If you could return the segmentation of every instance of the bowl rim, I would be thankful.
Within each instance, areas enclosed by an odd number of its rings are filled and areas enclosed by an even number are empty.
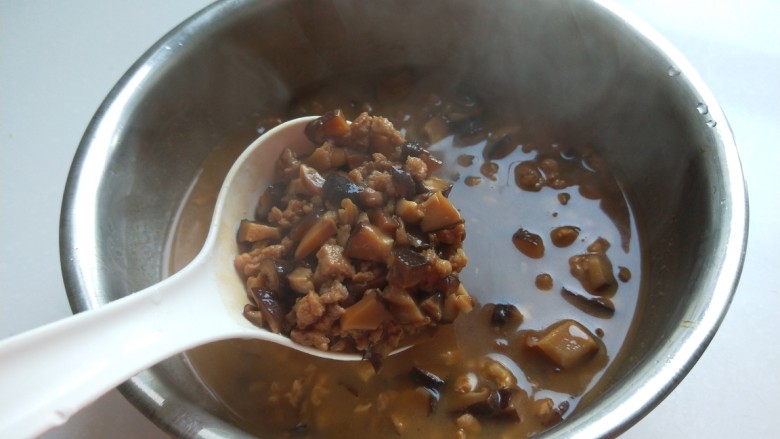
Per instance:
[[[653,409],[677,386],[696,363],[713,338],[726,314],[738,284],[746,252],[749,210],[746,184],[733,134],[720,105],[694,68],[677,49],[658,32],[613,0],[590,0],[594,7],[603,8],[613,19],[621,21],[641,38],[641,43],[654,49],[667,60],[674,73],[708,108],[716,143],[713,147],[721,153],[718,157],[727,189],[722,205],[726,226],[720,233],[717,276],[706,279],[705,287],[709,287],[709,297],[693,309],[695,315],[688,316],[691,324],[678,327],[669,336],[667,342],[633,372],[634,379],[620,393],[612,392],[600,398],[590,409],[575,415],[543,434],[564,437],[594,437],[615,436],[627,430]],[[79,266],[96,246],[92,237],[77,233],[75,225],[85,219],[79,212],[94,205],[96,187],[90,165],[106,158],[106,146],[114,149],[113,134],[123,108],[132,98],[133,92],[152,72],[174,54],[165,48],[185,43],[215,19],[227,17],[251,2],[247,0],[221,0],[202,9],[164,35],[133,64],[112,89],[94,115],[84,134],[74,157],[65,187],[60,218],[60,256],[64,282],[73,313],[98,307],[108,300],[84,293],[85,279]],[[119,390],[133,405],[166,432],[181,437],[192,437],[210,432],[213,437],[221,437],[227,431],[233,437],[249,436],[173,393],[148,370],[120,385]],[[165,401],[175,402],[177,409],[160,414],[160,408]]]

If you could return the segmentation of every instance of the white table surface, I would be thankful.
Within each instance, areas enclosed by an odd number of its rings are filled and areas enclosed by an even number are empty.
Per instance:
[[[750,191],[750,237],[742,279],[731,308],[719,332],[695,368],[666,400],[622,437],[633,438],[780,438],[780,297],[779,215],[780,155],[780,2],[769,0],[623,0],[619,2],[660,31],[691,61],[722,104],[736,137]],[[0,0],[0,337],[6,337],[70,315],[59,264],[58,229],[60,203],[70,162],[83,132],[100,102],[130,65],[163,34],[210,2],[206,0],[134,0]],[[43,436],[47,438],[165,438],[164,434],[139,413],[114,390],[61,426]]]

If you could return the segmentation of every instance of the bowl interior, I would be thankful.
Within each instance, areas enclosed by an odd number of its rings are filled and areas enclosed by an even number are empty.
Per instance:
[[[424,70],[434,68],[524,103],[530,110],[526,122],[562,128],[591,142],[610,164],[628,194],[637,219],[643,250],[643,297],[633,329],[633,343],[620,351],[620,361],[606,373],[587,408],[556,429],[558,433],[589,432],[603,434],[623,431],[661,400],[695,363],[726,311],[740,268],[745,229],[744,189],[731,136],[716,104],[681,59],[655,45],[652,34],[639,32],[621,16],[598,3],[571,1],[527,2],[410,1],[372,2],[347,1],[218,2],[175,29],[139,60],[111,93],[86,132],[69,177],[63,209],[61,249],[67,288],[74,310],[85,310],[141,289],[163,278],[167,236],[181,200],[204,162],[218,144],[248,144],[257,134],[252,128],[257,120],[287,106],[291,97],[310,84],[334,76],[372,73],[406,66]],[[208,413],[216,408],[182,357],[175,357],[127,382],[122,390],[139,408],[168,431],[189,437],[206,428],[217,434],[242,434]],[[710,110],[704,117],[696,107],[706,103]]]

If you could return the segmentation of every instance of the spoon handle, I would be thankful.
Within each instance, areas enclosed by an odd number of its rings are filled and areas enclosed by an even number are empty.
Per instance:
[[[210,304],[201,297],[218,296],[199,294],[192,288],[215,288],[212,271],[190,266],[176,275],[146,289],[110,303],[95,310],[86,311],[0,342],[0,437],[33,437],[63,423],[73,414],[133,375],[177,353],[204,342],[228,337],[237,331],[226,324],[204,325],[202,317]]]

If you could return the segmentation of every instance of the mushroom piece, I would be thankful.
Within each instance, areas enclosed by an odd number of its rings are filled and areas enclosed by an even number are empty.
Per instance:
[[[396,215],[409,224],[415,224],[422,220],[424,215],[416,202],[404,199],[400,199],[396,203],[395,210]]]
[[[548,358],[557,365],[564,369],[568,369],[583,363],[598,351],[599,347],[593,335],[580,324],[572,320],[562,320],[546,330],[541,337],[531,336],[526,341],[527,346],[538,348]]]
[[[400,248],[392,251],[388,268],[388,273],[387,277],[388,283],[402,289],[410,288],[424,281],[429,275],[431,268],[430,262],[421,254],[409,248]]]
[[[294,269],[287,277],[287,280],[291,289],[300,294],[306,294],[310,291],[314,290],[315,287],[312,281],[313,272],[310,268],[299,266]]]
[[[361,300],[346,309],[340,318],[340,327],[343,331],[358,330],[374,330],[380,327],[384,321],[391,320],[392,316],[385,306],[377,299],[377,290],[372,289],[366,291]]]
[[[445,384],[444,380],[433,373],[416,366],[414,366],[410,371],[410,376],[413,382],[419,385],[429,389],[433,389],[437,390],[442,388]]]
[[[516,322],[519,324],[523,322],[523,317],[519,310],[514,305],[508,304],[495,304],[491,313],[491,323],[493,326],[502,327],[511,321]]]
[[[341,173],[334,173],[327,177],[322,186],[324,198],[335,206],[340,206],[343,199],[347,198],[360,207],[360,194],[364,191],[363,187],[353,182]]]
[[[386,235],[378,228],[369,224],[359,223],[354,227],[344,250],[344,254],[351,258],[383,263],[386,263],[391,251],[394,242],[392,238]]]
[[[267,258],[260,261],[259,266],[259,272],[258,276],[262,287],[280,294],[284,292],[288,287],[288,274],[291,270],[291,262]]]
[[[615,312],[615,305],[609,298],[603,297],[587,297],[564,288],[561,288],[561,296],[568,302],[582,311],[595,317],[604,318],[611,318]]]
[[[300,165],[300,161],[292,150],[288,148],[285,148],[280,155],[276,164],[277,168],[277,171],[281,171],[285,181],[288,181],[298,174],[298,166]]]
[[[423,180],[419,188],[419,192],[440,192],[446,197],[448,196],[453,186],[451,182],[438,177],[430,177],[424,180]]]
[[[479,418],[486,417],[491,417],[504,418],[516,422],[520,420],[519,414],[512,401],[514,395],[517,390],[509,388],[491,389],[487,387],[482,387],[475,391],[455,395],[455,401],[450,405],[450,410],[457,413],[468,413]]]
[[[276,240],[280,239],[281,235],[278,228],[259,223],[254,221],[246,220],[241,220],[237,234],[237,241],[242,242],[255,242],[269,240]]]
[[[262,219],[266,217],[270,211],[272,207],[279,204],[286,191],[286,187],[284,184],[276,183],[268,186],[259,199],[255,211],[256,219]]]
[[[399,222],[398,218],[390,215],[379,208],[369,210],[368,215],[370,222],[384,232],[390,234],[394,234],[399,227]]]
[[[263,322],[271,332],[280,333],[283,328],[284,317],[288,311],[275,292],[265,288],[252,288],[251,293],[256,305],[262,316]]]
[[[421,146],[418,142],[411,141],[407,141],[401,145],[401,158],[404,162],[408,157],[418,157],[429,152]]]
[[[310,122],[306,127],[304,132],[308,139],[316,145],[320,145],[328,139],[338,139],[349,133],[349,124],[340,109],[326,113],[322,116]]]
[[[573,276],[578,279],[587,292],[595,295],[610,296],[616,292],[617,288],[617,282],[612,271],[612,264],[608,257],[603,253],[590,253],[588,254],[576,255],[569,258],[570,271]]]
[[[243,316],[251,323],[256,326],[260,328],[264,328],[264,320],[261,312],[257,306],[252,304],[245,304],[243,311]]]
[[[390,311],[398,322],[404,324],[422,322],[430,319],[422,312],[417,304],[407,290],[389,285],[381,293],[382,299],[384,299]]]
[[[392,166],[390,171],[393,184],[396,192],[396,196],[402,199],[411,199],[417,192],[416,184],[411,174],[401,169],[397,166]]]
[[[321,215],[316,212],[312,212],[302,218],[293,225],[287,235],[288,238],[294,242],[299,242],[305,235],[309,230],[315,224],[319,221]]]
[[[423,232],[429,232],[434,231],[452,226],[463,221],[462,217],[458,211],[444,195],[441,191],[437,191],[420,205],[424,215],[420,223],[420,227]]]
[[[303,236],[294,253],[294,258],[297,262],[301,260],[318,250],[328,239],[336,234],[337,230],[337,225],[335,219],[335,214],[328,212],[318,219],[318,220]]]

